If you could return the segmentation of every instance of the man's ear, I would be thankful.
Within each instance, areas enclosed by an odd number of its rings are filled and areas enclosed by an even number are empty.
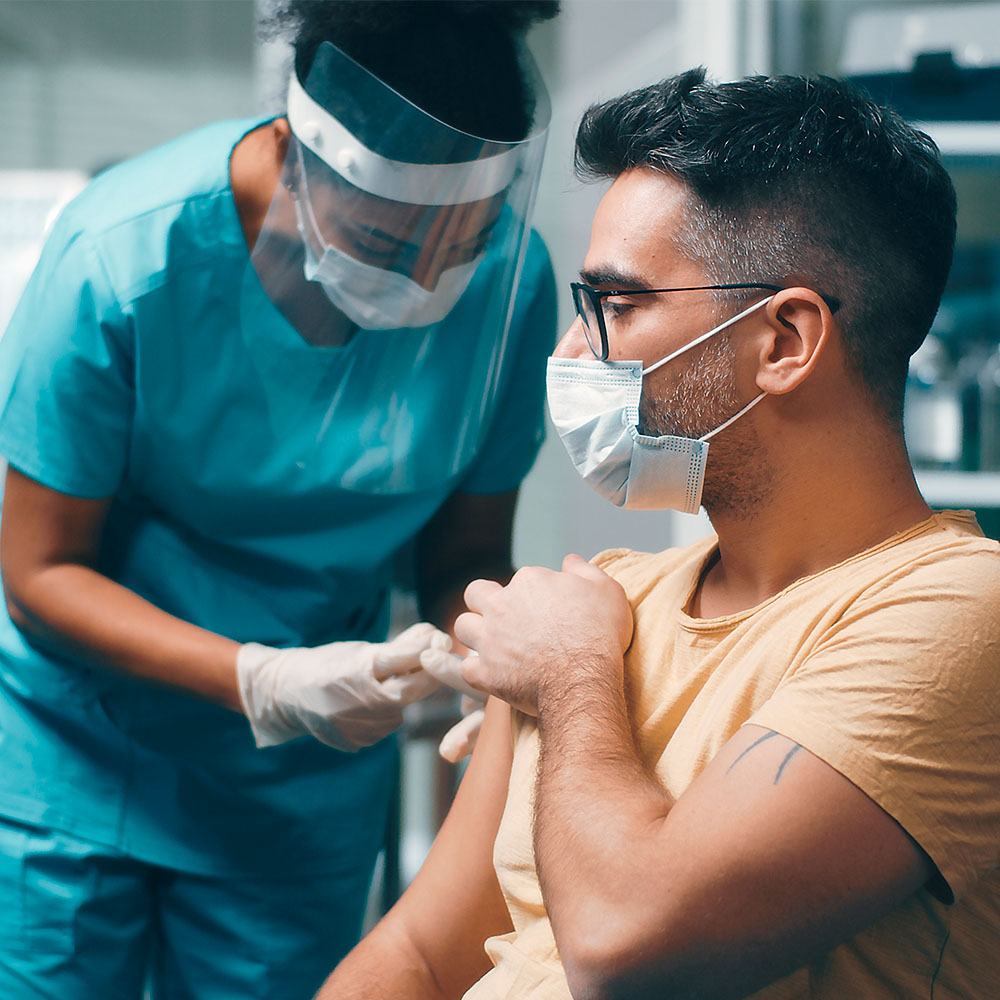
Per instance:
[[[775,295],[765,308],[765,312],[769,333],[761,345],[757,378],[757,387],[770,394],[784,394],[796,388],[812,373],[824,352],[833,334],[834,322],[829,306],[817,292],[805,287],[796,286],[784,289]]]

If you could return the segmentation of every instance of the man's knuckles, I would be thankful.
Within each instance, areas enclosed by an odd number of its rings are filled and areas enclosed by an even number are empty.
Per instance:
[[[477,579],[470,582],[466,587],[463,595],[466,605],[473,611],[480,611],[485,609],[493,597],[504,589],[497,581],[484,579]]]
[[[462,679],[469,685],[478,690],[487,691],[490,687],[490,674],[485,668],[478,654],[472,653],[463,660],[460,669]]]

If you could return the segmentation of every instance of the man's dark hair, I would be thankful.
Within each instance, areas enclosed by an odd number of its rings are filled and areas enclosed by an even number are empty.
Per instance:
[[[478,137],[500,141],[517,141],[529,134],[534,112],[534,95],[522,70],[516,43],[532,24],[553,18],[558,12],[559,0],[393,0],[285,0],[264,23],[265,34],[292,29],[296,74],[305,82],[319,47],[328,40],[377,77],[424,111],[451,126]],[[339,117],[346,110],[336,107],[336,93],[322,102]]]
[[[955,237],[956,196],[933,141],[847,82],[824,77],[755,77],[721,85],[706,82],[704,69],[695,69],[588,109],[580,125],[576,145],[576,170],[583,177],[615,177],[633,167],[646,167],[679,178],[691,192],[681,233],[674,235],[679,251],[703,264],[712,282],[802,283],[837,301],[848,360],[882,411],[900,428],[908,359],[926,336],[938,307],[951,262]]]

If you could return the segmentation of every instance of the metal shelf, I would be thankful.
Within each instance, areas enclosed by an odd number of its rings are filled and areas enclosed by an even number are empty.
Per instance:
[[[962,472],[922,470],[915,470],[918,485],[925,499],[932,507],[1000,508],[1000,472]]]

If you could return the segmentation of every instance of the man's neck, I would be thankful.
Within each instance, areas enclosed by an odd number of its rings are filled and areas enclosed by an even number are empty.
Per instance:
[[[711,618],[751,609],[797,581],[837,564],[926,519],[932,513],[919,493],[901,442],[876,453],[874,448],[868,461],[828,462],[823,468],[804,468],[801,475],[775,489],[775,495],[751,514],[714,512],[711,519],[719,537],[718,556],[705,572],[690,609],[695,617]]]

